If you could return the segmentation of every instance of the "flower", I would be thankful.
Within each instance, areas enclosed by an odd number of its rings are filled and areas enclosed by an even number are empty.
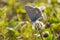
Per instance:
[[[49,36],[49,32],[47,31],[43,32],[42,33],[43,37],[45,37],[45,38]]]
[[[43,22],[39,21],[37,21],[33,23],[32,28],[35,29],[39,29],[43,30],[45,28],[45,24],[44,26]]]

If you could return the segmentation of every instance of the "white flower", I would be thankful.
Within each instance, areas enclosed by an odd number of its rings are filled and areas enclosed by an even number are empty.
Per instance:
[[[42,23],[44,22],[39,21],[35,21],[37,22],[33,23],[32,27],[33,29],[40,28],[42,31],[45,27],[46,26]]]

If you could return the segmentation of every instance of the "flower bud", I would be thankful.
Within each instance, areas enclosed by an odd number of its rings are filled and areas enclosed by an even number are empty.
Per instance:
[[[49,36],[49,32],[47,31],[42,33],[43,37],[45,37],[45,38]]]

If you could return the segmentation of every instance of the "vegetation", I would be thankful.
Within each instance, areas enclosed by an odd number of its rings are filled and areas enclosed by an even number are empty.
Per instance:
[[[59,4],[57,0],[51,0],[51,2],[46,0],[0,0],[0,40],[60,40],[60,3]],[[25,7],[25,5],[29,4],[28,5],[36,6],[36,7],[39,7],[39,6],[46,6],[46,9],[42,11],[44,13],[46,14],[47,17],[47,20],[45,21],[42,19],[40,21],[42,21],[44,23],[45,26],[45,29],[42,30],[37,27],[37,29],[32,29],[33,26],[32,26],[32,22],[31,23],[29,17],[26,15],[27,14],[26,11],[24,7]],[[38,29],[38,30],[37,30]]]

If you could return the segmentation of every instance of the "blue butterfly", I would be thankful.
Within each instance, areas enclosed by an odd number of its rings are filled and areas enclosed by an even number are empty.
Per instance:
[[[35,22],[38,18],[42,17],[42,13],[41,12],[38,8],[30,6],[25,6],[25,7],[27,14],[32,22]]]

